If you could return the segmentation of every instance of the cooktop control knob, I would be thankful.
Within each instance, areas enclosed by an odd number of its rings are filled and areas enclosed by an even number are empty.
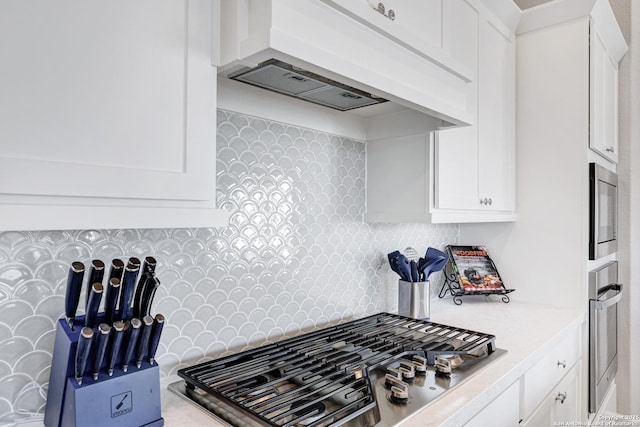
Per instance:
[[[437,375],[442,375],[447,376],[451,375],[452,370],[451,363],[449,359],[449,358],[437,356],[435,362],[435,370]]]
[[[394,380],[402,382],[402,375],[398,368],[388,368],[385,377],[385,385],[387,388],[391,388],[393,381]]]
[[[414,355],[412,360],[415,370],[415,374],[418,376],[425,376],[427,372],[427,362],[426,358],[422,357],[423,356]]]
[[[394,403],[398,403],[402,404],[407,403],[409,394],[409,385],[403,381],[395,379],[387,374],[387,379],[391,384],[391,393],[389,396],[389,400]]]
[[[412,362],[406,361],[402,360],[404,361],[400,361],[400,365],[399,369],[402,375],[403,380],[409,382],[413,381],[415,377],[415,368]]]

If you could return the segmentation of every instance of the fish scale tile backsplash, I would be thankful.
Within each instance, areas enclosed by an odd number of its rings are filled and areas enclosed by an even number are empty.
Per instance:
[[[165,313],[167,321],[157,356],[163,376],[174,374],[181,367],[212,357],[264,343],[340,320],[396,309],[396,276],[390,271],[385,254],[411,245],[421,252],[429,246],[439,247],[459,241],[457,225],[399,225],[362,223],[365,209],[365,144],[351,139],[227,111],[218,111],[217,160],[218,206],[231,212],[229,227],[211,229],[88,230],[72,231],[0,232],[0,426],[43,417],[56,320],[63,315],[65,283],[70,262],[98,258],[108,263],[113,258],[154,256],[158,259],[157,274],[162,283],[155,297],[153,313]],[[436,277],[432,291],[438,291],[440,277]]]

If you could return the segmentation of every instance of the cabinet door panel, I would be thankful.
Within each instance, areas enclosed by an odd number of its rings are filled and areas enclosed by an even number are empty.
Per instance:
[[[438,131],[435,140],[435,207],[441,209],[475,209],[481,207],[478,198],[478,129],[476,125]],[[473,71],[473,81],[467,84],[466,90],[467,104],[476,124],[478,119],[478,83],[477,79],[478,71],[478,11],[468,2],[464,0],[451,0],[445,4],[445,16],[446,30],[444,35],[445,43],[451,55]]]
[[[590,63],[590,148],[610,160],[617,163],[618,159],[618,132],[617,128],[618,104],[618,65],[609,54],[603,40],[598,32],[591,25]]]
[[[515,89],[514,67],[506,64],[514,64],[515,52],[513,36],[503,32],[490,21],[480,28],[479,81],[479,117],[478,121],[479,143],[479,197],[490,200],[490,210],[513,210],[513,177],[514,115],[514,99]]]
[[[0,8],[0,50],[3,56],[3,69],[0,80],[0,140],[0,194],[191,200],[209,200],[214,197],[215,181],[215,139],[215,72],[211,64],[211,3],[200,0],[85,1],[81,2],[66,0],[54,3],[44,0],[3,2]]]

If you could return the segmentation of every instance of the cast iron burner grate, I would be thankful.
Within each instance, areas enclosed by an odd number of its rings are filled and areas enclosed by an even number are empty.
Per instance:
[[[429,365],[433,365],[438,355],[471,355],[481,352],[489,354],[495,350],[495,336],[465,329],[383,313],[309,333],[279,342],[182,369],[177,372],[186,382],[187,394],[218,414],[230,412],[241,418],[250,418],[255,424],[269,426],[339,426],[376,409],[376,401],[367,372],[376,368],[386,366],[399,359],[419,355],[426,358]],[[207,394],[220,401],[220,405],[212,404]]]

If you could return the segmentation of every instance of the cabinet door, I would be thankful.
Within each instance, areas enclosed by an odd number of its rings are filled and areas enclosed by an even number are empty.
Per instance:
[[[592,24],[590,38],[590,148],[616,164],[618,160],[618,131],[617,127],[618,107],[618,64],[608,53],[603,40]]]
[[[478,129],[476,125],[438,131],[435,136],[435,157],[434,168],[435,185],[434,206],[439,209],[476,209],[480,207],[478,200]],[[479,11],[467,0],[449,0],[445,8],[445,26],[444,41],[451,55],[462,62],[473,71],[472,80],[466,87],[466,94],[468,109],[476,124],[478,119],[478,37]]]
[[[445,31],[445,41],[451,39],[451,55],[460,55],[460,60],[475,60],[474,68],[477,78],[467,85],[468,103],[476,121],[473,126],[439,131],[436,136],[434,177],[435,181],[434,207],[438,209],[471,210],[483,212],[492,211],[513,211],[515,195],[515,37],[505,26],[486,12],[478,11],[470,1],[452,1],[448,7],[455,11],[453,22],[445,19],[446,28],[452,32]]]
[[[481,411],[473,417],[470,421],[465,424],[465,427],[507,426],[517,426],[519,422],[519,400],[520,396],[519,387],[520,383],[517,381]]]
[[[515,37],[497,21],[489,19],[480,26],[479,61],[479,108],[478,129],[479,151],[478,155],[479,187],[478,195],[482,202],[483,207],[493,210],[514,210],[515,137]]]
[[[209,208],[215,205],[215,127],[216,73],[211,64],[212,1],[208,0],[72,1],[51,2],[44,0],[23,1],[12,0],[0,3],[0,51],[4,60],[0,78],[0,172],[0,202],[16,206],[107,206],[170,207]],[[94,227],[116,225],[96,220]],[[44,227],[61,228],[53,222]]]

